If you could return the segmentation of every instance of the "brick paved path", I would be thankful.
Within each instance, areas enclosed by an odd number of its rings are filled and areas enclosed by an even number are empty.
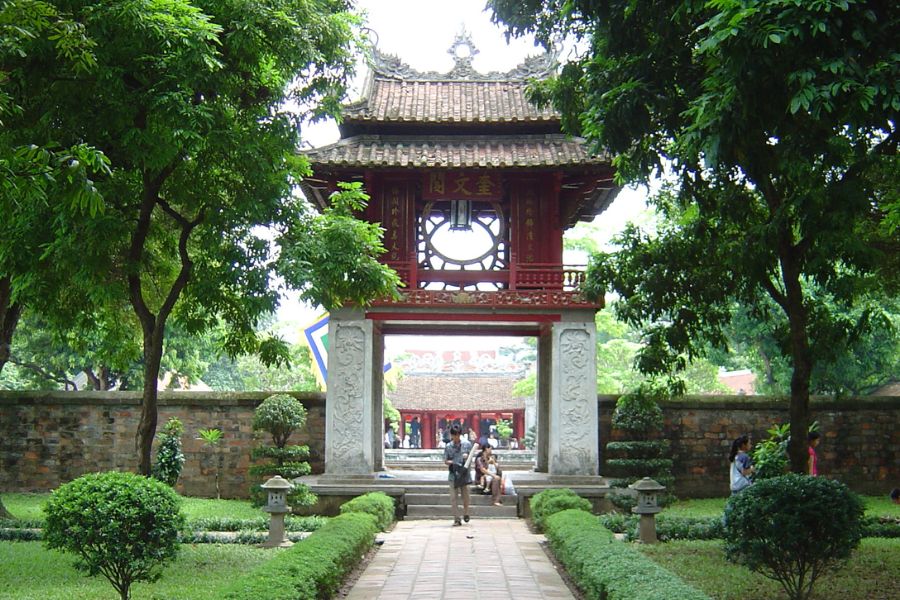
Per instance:
[[[477,598],[531,600],[547,598],[572,599],[572,595],[538,543],[544,538],[529,532],[524,520],[503,519],[475,519],[461,527],[452,527],[450,521],[410,520],[399,522],[391,532],[384,535],[385,542],[349,593],[348,600],[388,599],[392,600]]]

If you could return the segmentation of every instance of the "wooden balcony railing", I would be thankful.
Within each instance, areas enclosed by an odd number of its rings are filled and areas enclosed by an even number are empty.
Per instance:
[[[443,270],[421,269],[415,262],[388,262],[387,264],[396,271],[408,289],[420,289],[430,283],[444,283],[463,288],[480,283],[492,283],[505,290],[551,290],[574,291],[585,281],[585,266],[545,263],[513,264],[510,269],[496,270]]]

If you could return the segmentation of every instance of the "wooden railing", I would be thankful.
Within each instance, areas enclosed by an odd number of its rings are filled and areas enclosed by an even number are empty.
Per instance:
[[[513,264],[510,269],[494,270],[435,270],[418,268],[417,264],[409,262],[389,262],[388,265],[396,271],[408,289],[417,289],[431,283],[445,283],[462,287],[488,282],[497,284],[500,289],[513,290],[552,290],[575,291],[585,280],[585,266],[545,263]]]

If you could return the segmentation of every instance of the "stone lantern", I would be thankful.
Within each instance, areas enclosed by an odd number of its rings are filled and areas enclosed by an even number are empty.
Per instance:
[[[655,514],[661,511],[657,501],[657,494],[665,490],[665,487],[648,477],[644,478],[630,485],[629,488],[635,490],[638,496],[638,505],[632,508],[632,512],[640,515],[639,535],[641,543],[655,543],[657,539],[655,523]]]
[[[268,504],[262,508],[265,512],[269,512],[271,515],[268,539],[263,543],[261,547],[288,547],[293,544],[286,537],[284,523],[285,515],[291,511],[291,507],[287,505],[287,493],[295,486],[291,483],[276,474],[260,487],[268,492]]]

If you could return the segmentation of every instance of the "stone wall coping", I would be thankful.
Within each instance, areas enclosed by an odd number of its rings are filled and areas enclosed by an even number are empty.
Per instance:
[[[766,409],[789,410],[790,396],[734,395],[687,395],[682,397],[663,400],[660,404],[663,409],[700,409],[753,410]],[[900,396],[873,396],[851,397],[812,396],[810,400],[811,411],[857,409],[887,409],[900,410]],[[605,408],[614,406],[619,395],[598,395],[598,403]]]
[[[142,391],[34,391],[0,390],[0,405],[31,405],[72,404],[122,406],[140,406]],[[325,404],[325,392],[235,392],[207,391],[202,392],[180,391],[165,391],[158,394],[159,406],[256,406],[270,395],[281,393],[292,395],[302,401],[314,405]],[[785,396],[712,395],[688,395],[678,398],[661,401],[662,408],[683,409],[707,409],[752,410],[765,409],[788,410],[790,399]],[[843,398],[827,396],[811,396],[811,410],[878,409],[900,410],[900,396],[870,396]],[[613,406],[620,395],[598,395],[598,404],[605,408]]]
[[[141,406],[142,391],[28,391],[0,390],[0,405],[74,405]],[[158,406],[204,406],[208,407],[225,406],[256,406],[269,396],[280,393],[288,394],[310,405],[325,404],[325,392],[221,392],[217,391],[203,392],[181,392],[165,391],[158,394]]]

